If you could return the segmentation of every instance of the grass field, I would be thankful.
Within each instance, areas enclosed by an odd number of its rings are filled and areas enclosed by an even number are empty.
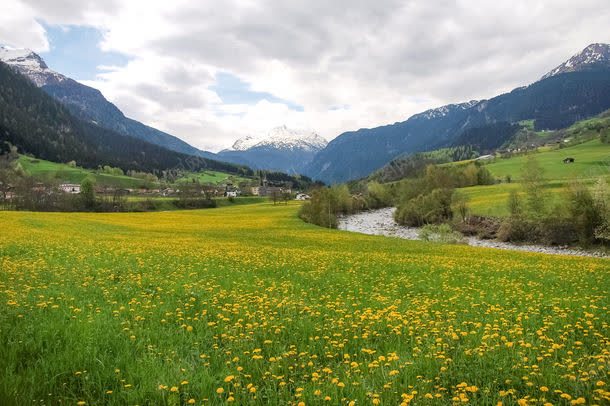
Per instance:
[[[467,403],[483,405],[550,404],[608,404],[610,400],[610,260],[532,254],[400,240],[324,229],[300,222],[296,215],[298,205],[276,206],[267,203],[210,210],[130,214],[76,214],[0,212],[0,400],[1,405],[48,404],[171,405],[208,404],[436,404]]]
[[[186,182],[190,182],[194,179],[203,184],[220,184],[224,183],[228,181],[236,185],[240,182],[251,182],[252,179],[216,171],[204,171],[197,173],[186,173],[183,178],[178,179],[178,183]]]
[[[468,201],[468,206],[473,214],[485,216],[503,217],[509,215],[508,200],[511,190],[523,194],[522,187],[519,183],[502,183],[500,184],[485,186],[476,186],[458,189],[460,193],[467,197]],[[561,203],[561,200],[569,185],[569,181],[550,181],[546,183],[545,188],[548,198],[547,204],[551,206]],[[593,187],[593,180],[589,180],[585,183]],[[606,179],[610,180],[610,176]]]
[[[125,188],[137,188],[146,184],[143,180],[127,176],[105,174],[78,167],[73,167],[66,164],[57,163],[31,158],[23,155],[19,157],[18,162],[27,174],[41,181],[45,181],[54,180],[58,182],[75,183],[79,184],[85,179],[89,177],[95,179],[96,184]]]
[[[555,204],[572,180],[580,180],[587,184],[593,185],[599,178],[603,178],[610,182],[610,144],[603,144],[598,139],[564,149],[539,152],[534,155],[544,171],[544,176],[547,181],[546,189],[550,197],[549,204]],[[521,175],[521,170],[527,157],[523,156],[519,156],[507,159],[499,159],[492,163],[485,165],[496,179],[505,179],[508,174],[516,183],[504,183],[487,186],[475,186],[458,190],[469,199],[469,206],[474,214],[489,216],[508,216],[507,200],[511,191],[520,191],[521,187],[518,181]],[[571,164],[565,164],[561,161],[566,157],[575,157],[575,162]]]
[[[601,176],[610,176],[610,144],[603,144],[598,138],[584,143],[567,148],[542,152],[535,155],[540,165],[545,169],[545,177],[550,180],[561,180],[577,178],[589,178]],[[508,159],[498,159],[494,162],[486,165],[486,167],[496,178],[503,179],[509,174],[515,181],[519,179],[521,175],[521,169],[526,160],[526,156],[519,156]],[[563,158],[571,157],[575,158],[575,162],[571,164],[563,164]]]
[[[41,181],[45,181],[54,180],[59,182],[76,183],[81,183],[85,178],[89,177],[94,179],[96,184],[124,188],[137,188],[145,186],[148,182],[134,177],[99,173],[93,170],[70,166],[66,164],[52,162],[33,158],[21,155],[18,161],[22,168],[31,176]],[[220,184],[230,181],[236,184],[242,181],[251,181],[251,179],[216,171],[203,171],[198,173],[190,172],[185,174],[185,176],[177,180],[178,184],[191,181],[195,179],[203,184]]]

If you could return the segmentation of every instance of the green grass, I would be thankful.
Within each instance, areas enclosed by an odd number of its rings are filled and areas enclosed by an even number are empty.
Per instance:
[[[527,399],[529,404],[569,404],[562,396],[602,405],[609,401],[610,329],[610,260],[556,256],[409,241],[323,229],[301,222],[296,215],[298,204],[276,206],[264,203],[211,210],[124,214],[0,212],[0,241],[0,403],[4,405],[42,404],[179,405],[193,403],[276,404],[398,404],[402,402],[444,405],[468,399],[472,404],[495,405],[499,400],[510,406]]]
[[[97,185],[104,185],[112,187],[129,188],[139,188],[151,184],[143,180],[128,176],[114,175],[99,173],[93,170],[70,166],[66,164],[52,162],[33,158],[22,155],[18,158],[18,162],[27,174],[42,182],[49,181],[72,183],[81,183],[85,178],[89,177],[94,179]],[[245,181],[252,181],[252,179],[226,173],[215,171],[204,171],[199,173],[189,172],[175,182],[178,184],[190,182],[194,179],[203,184],[209,184],[218,185],[226,183],[228,181],[236,185],[240,182]]]
[[[563,180],[579,178],[584,178],[588,179],[597,177],[610,175],[610,144],[601,143],[600,139],[595,139],[572,147],[535,153],[535,157],[545,172],[545,177],[550,180]],[[493,176],[499,179],[505,179],[508,174],[516,181],[521,177],[521,170],[527,158],[526,156],[518,156],[507,159],[498,159],[492,163],[487,164],[486,167],[491,172]],[[563,158],[571,157],[575,158],[575,162],[571,164],[563,164]]]
[[[593,185],[597,179],[602,178],[610,182],[610,144],[602,144],[598,138],[587,142],[563,149],[545,150],[533,154],[543,170],[547,183],[546,188],[549,198],[549,206],[560,202],[563,193],[571,181],[579,180],[589,185]],[[514,183],[504,183],[487,186],[477,186],[459,189],[459,191],[469,199],[469,206],[474,214],[486,216],[508,216],[507,200],[511,191],[521,191],[521,186],[518,182],[521,176],[521,170],[527,158],[526,156],[518,156],[507,159],[500,159],[485,165],[495,178],[503,180],[510,175]],[[571,164],[564,164],[563,159],[567,157],[575,157],[575,162]]]
[[[239,176],[216,171],[204,171],[197,173],[187,173],[181,178],[177,180],[177,183],[181,183],[190,182],[194,179],[200,183],[205,184],[211,184],[218,185],[230,182],[236,185],[241,182],[249,182],[253,179]]]
[[[33,158],[21,155],[18,160],[18,164],[22,167],[27,174],[42,182],[51,181],[80,184],[86,178],[93,178],[98,185],[102,185],[125,188],[138,188],[144,186],[146,182],[140,179],[126,176],[97,173],[95,171],[78,167],[73,167],[66,164],[52,162]]]
[[[508,200],[511,191],[515,191],[522,194],[522,186],[518,183],[503,183],[499,184],[486,186],[476,186],[458,189],[458,192],[467,197],[468,201],[468,205],[473,214],[484,216],[503,217],[509,215]],[[548,197],[547,205],[552,206],[560,202],[569,183],[562,181],[553,181],[548,183],[544,186]],[[586,183],[592,186],[592,182]]]

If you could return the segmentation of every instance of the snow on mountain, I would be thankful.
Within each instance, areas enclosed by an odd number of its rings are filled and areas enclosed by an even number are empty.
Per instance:
[[[245,137],[237,140],[229,150],[240,151],[245,151],[253,147],[258,143],[260,142],[260,140],[252,136],[247,136]]]
[[[443,117],[453,111],[458,110],[463,110],[468,109],[474,106],[480,102],[479,100],[473,100],[464,103],[456,104],[451,104],[443,106],[438,108],[430,109],[412,116],[411,119],[416,119],[420,118],[425,119],[433,119]]]
[[[567,61],[557,67],[542,77],[541,79],[545,79],[563,73],[589,70],[598,67],[603,67],[610,68],[610,45],[598,43],[596,44],[591,44],[579,53],[573,56]]]
[[[27,77],[39,87],[50,84],[55,84],[68,79],[65,76],[58,73],[48,68],[48,67],[42,58],[34,52],[28,49],[19,49],[6,46],[0,46],[0,61],[1,61],[11,66],[20,73]]]
[[[315,151],[321,150],[329,143],[323,138],[314,132],[308,131],[288,129],[285,125],[272,129],[266,136],[258,137],[248,136],[237,140],[229,150],[238,151],[244,151],[256,148],[264,148],[282,150],[292,150]]]

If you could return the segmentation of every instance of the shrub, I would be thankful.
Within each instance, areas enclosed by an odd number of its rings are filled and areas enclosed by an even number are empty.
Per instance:
[[[512,216],[503,221],[498,229],[497,236],[498,240],[508,242],[539,241],[539,231],[534,221],[522,217]]]
[[[392,195],[387,187],[377,182],[374,181],[367,184],[366,197],[365,196],[367,208],[373,209],[391,206],[393,202]]]
[[[498,230],[501,224],[499,220],[495,218],[484,217],[480,216],[471,216],[465,221],[459,222],[455,224],[455,229],[464,235],[471,236],[476,236],[482,239],[495,239],[497,236]]]
[[[330,188],[321,188],[317,189],[312,192],[311,199],[303,204],[299,212],[299,217],[305,221],[311,223],[324,227],[333,228],[337,228],[337,215],[342,214],[350,214],[354,212],[355,205],[362,208],[362,201],[356,201],[350,194],[346,185],[336,186]]]
[[[572,183],[568,189],[568,200],[570,217],[570,221],[574,228],[581,244],[588,245],[592,243],[595,239],[595,230],[604,224],[604,216],[603,209],[594,199],[589,189],[581,183]]]
[[[443,223],[444,224],[435,225],[429,224],[422,227],[419,231],[418,235],[421,240],[428,241],[450,244],[454,244],[463,243],[464,239],[461,233],[452,229],[452,228],[449,224]]]
[[[438,224],[452,219],[453,213],[451,208],[453,191],[452,189],[434,189],[431,193],[419,196],[406,202],[399,206],[395,214],[395,218],[398,223],[404,225],[417,227],[426,224]]]

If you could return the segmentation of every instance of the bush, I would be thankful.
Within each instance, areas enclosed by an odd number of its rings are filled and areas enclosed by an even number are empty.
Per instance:
[[[310,223],[329,228],[337,228],[337,216],[340,214],[350,214],[355,211],[355,207],[362,208],[362,200],[355,200],[350,194],[346,185],[341,186],[335,186],[331,188],[321,188],[317,189],[312,192],[311,199],[303,204],[299,212],[299,217],[305,221]]]
[[[567,245],[572,244],[578,240],[577,235],[577,230],[574,223],[570,219],[550,218],[540,222],[538,233],[540,243],[547,245]]]
[[[496,239],[501,222],[498,219],[479,216],[471,216],[465,221],[456,223],[455,229],[464,235],[471,236],[476,236],[482,239]]]
[[[604,224],[604,218],[603,207],[595,201],[589,189],[581,183],[572,183],[568,189],[568,200],[570,217],[569,221],[573,225],[579,240],[582,245],[590,245],[595,239],[595,230]]]
[[[395,214],[395,220],[400,224],[409,226],[418,227],[427,224],[437,224],[445,222],[452,219],[453,213],[451,208],[453,191],[452,189],[434,189],[431,193],[424,195],[420,195],[415,198],[410,200],[399,206]]]
[[[536,226],[535,222],[522,217],[512,216],[503,221],[499,228],[498,227],[497,236],[498,240],[506,242],[517,242],[530,241],[534,242],[539,240],[539,230]]]
[[[421,240],[425,241],[429,241],[449,244],[453,244],[464,243],[464,239],[461,233],[452,229],[452,227],[448,224],[444,223],[439,225],[435,225],[429,224],[422,227],[419,231],[418,235]]]
[[[392,194],[387,187],[377,182],[374,181],[367,184],[367,188],[365,197],[366,201],[366,206],[371,209],[387,207],[391,206],[393,202]]]

